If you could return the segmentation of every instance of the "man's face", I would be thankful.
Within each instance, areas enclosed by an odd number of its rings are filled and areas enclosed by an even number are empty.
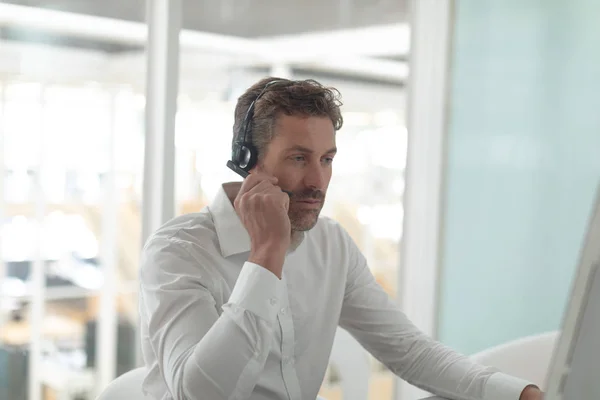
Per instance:
[[[335,131],[332,121],[327,117],[308,117],[283,115],[278,117],[274,129],[274,136],[267,148],[260,165],[265,172],[278,178],[278,185],[283,189],[292,193],[290,199],[289,214],[292,230],[297,231],[305,231],[314,227],[324,203],[326,192],[332,175],[332,162],[336,152],[335,137]]]

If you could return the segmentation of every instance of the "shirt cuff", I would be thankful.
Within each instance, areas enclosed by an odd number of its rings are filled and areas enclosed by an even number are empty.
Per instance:
[[[496,372],[489,377],[485,386],[484,400],[519,400],[524,389],[528,386],[535,385],[535,384],[517,377],[511,376],[501,372]]]
[[[229,299],[229,303],[234,304],[257,315],[257,316],[270,322],[274,321],[281,305],[281,300],[284,293],[284,282],[271,272],[257,264],[249,262],[246,262],[243,266],[237,280],[232,293]]]

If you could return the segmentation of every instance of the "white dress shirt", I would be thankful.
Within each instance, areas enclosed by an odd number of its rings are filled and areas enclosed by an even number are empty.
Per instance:
[[[374,279],[360,251],[344,229],[331,219],[321,217],[313,229],[305,233],[296,248],[287,253],[281,280],[261,266],[247,262],[251,241],[222,187],[214,201],[199,213],[178,217],[159,229],[147,242],[142,254],[140,304],[143,354],[148,373],[143,386],[144,391],[155,399],[200,400],[240,399],[261,400],[314,400],[319,392],[328,363],[336,329],[340,326],[348,331],[372,354],[401,378],[427,391],[452,399],[485,400],[518,400],[527,382],[476,364],[426,336],[412,324]]]

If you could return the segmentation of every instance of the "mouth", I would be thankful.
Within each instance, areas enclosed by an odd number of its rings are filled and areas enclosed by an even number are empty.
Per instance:
[[[306,199],[304,200],[298,200],[299,203],[310,204],[315,205],[320,204],[323,202],[320,200],[310,199]]]

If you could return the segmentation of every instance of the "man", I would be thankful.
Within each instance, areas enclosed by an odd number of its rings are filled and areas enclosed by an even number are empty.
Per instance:
[[[260,400],[315,400],[322,383],[337,326],[345,328],[372,354],[403,379],[430,392],[453,399],[510,400],[541,400],[541,392],[529,383],[475,364],[432,340],[415,328],[373,278],[363,256],[344,229],[328,218],[319,218],[332,172],[332,163],[336,153],[335,134],[343,126],[338,92],[313,81],[295,81],[267,78],[254,85],[240,97],[236,107],[233,139],[234,159],[251,136],[251,148],[258,153],[257,162],[243,183],[225,183],[213,202],[199,213],[176,218],[159,229],[147,242],[142,257],[140,302],[144,359],[149,371],[144,384],[144,391],[157,399],[200,400],[243,399]],[[241,164],[231,167],[239,171]]]

